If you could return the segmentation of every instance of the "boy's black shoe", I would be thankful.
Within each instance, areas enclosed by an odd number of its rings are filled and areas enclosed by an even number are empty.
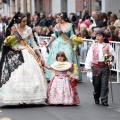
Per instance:
[[[102,102],[102,106],[109,106],[108,103],[104,102],[103,104]]]
[[[97,104],[99,104],[100,103],[99,99],[96,99],[95,102]]]

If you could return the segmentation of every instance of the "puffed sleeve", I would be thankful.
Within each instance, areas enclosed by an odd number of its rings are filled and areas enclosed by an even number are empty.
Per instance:
[[[29,27],[27,26],[27,32],[29,37],[30,36],[29,39],[30,40],[30,44],[32,48],[35,50],[40,48],[37,45],[35,41],[32,34],[32,30],[31,27]],[[32,37],[31,37],[32,36]]]
[[[70,39],[74,39],[73,38],[77,36],[74,34],[73,28],[71,22],[70,25]]]
[[[91,69],[93,58],[93,46],[92,44],[87,54],[86,60],[85,63],[85,68],[87,69]]]
[[[32,34],[32,28],[28,26],[27,25],[27,30],[28,36]]]

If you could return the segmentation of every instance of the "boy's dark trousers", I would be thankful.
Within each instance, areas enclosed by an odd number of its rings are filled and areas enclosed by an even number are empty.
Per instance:
[[[108,103],[108,95],[109,89],[108,88],[109,74],[109,70],[108,66],[102,67],[100,68],[92,66],[94,67],[92,68],[93,74],[93,79],[94,93],[93,93],[95,101],[98,100],[99,100],[100,96],[101,98],[101,103]]]

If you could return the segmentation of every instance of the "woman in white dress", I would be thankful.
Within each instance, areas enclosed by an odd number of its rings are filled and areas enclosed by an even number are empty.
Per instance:
[[[37,48],[36,42],[34,40],[32,34],[32,29],[26,25],[27,23],[27,16],[21,13],[17,13],[12,20],[6,31],[8,36],[9,28],[12,34],[16,34],[18,38],[18,42],[15,46],[11,47],[4,46],[3,48],[2,55],[0,62],[0,101],[1,103],[14,104],[25,104],[23,103],[29,104],[33,104],[33,103],[37,104],[45,102],[46,98],[46,92],[47,86],[43,70],[42,71],[42,67],[39,66],[38,62],[35,58],[31,53],[31,49],[34,54],[37,53],[37,54],[40,58],[42,62],[43,61],[42,56],[40,52]],[[29,47],[29,49],[26,49],[26,45],[28,46],[28,39],[29,37],[29,42],[32,47]],[[21,44],[20,40],[23,40],[26,44],[25,46]],[[18,24],[12,24],[13,22]],[[29,50],[30,48],[30,52]],[[33,50],[34,48],[34,52]]]

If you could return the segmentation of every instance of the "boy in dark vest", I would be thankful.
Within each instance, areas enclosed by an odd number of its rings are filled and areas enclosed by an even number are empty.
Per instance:
[[[97,42],[91,45],[91,46],[87,54],[85,65],[85,68],[89,71],[87,72],[91,72],[92,70],[93,76],[93,81],[94,93],[93,93],[96,105],[97,104],[99,104],[100,102],[99,98],[101,98],[101,103],[104,106],[108,106],[108,89],[109,73],[109,68],[112,68],[113,62],[109,62],[109,65],[105,60],[105,55],[109,53],[110,54],[113,56],[115,62],[115,57],[116,55],[114,50],[110,44],[106,42],[106,40],[105,35],[103,30],[98,30],[96,34],[96,38]]]

